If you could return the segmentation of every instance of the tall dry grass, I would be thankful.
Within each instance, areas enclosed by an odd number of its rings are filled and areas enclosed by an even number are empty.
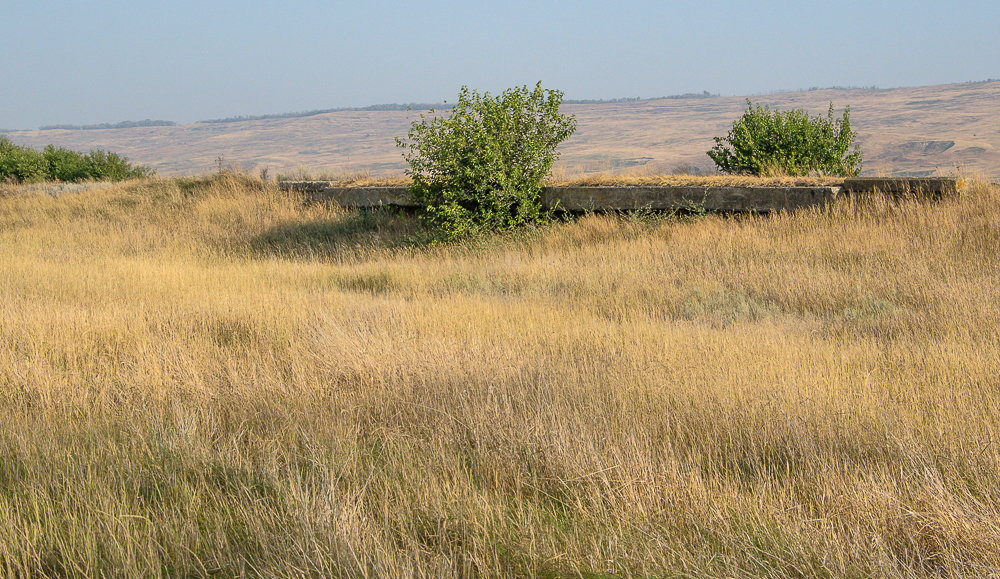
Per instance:
[[[650,216],[590,216],[509,238],[463,246],[427,247],[405,243],[415,226],[406,216],[346,212],[315,205],[252,179],[228,175],[208,179],[152,180],[57,197],[13,187],[0,192],[0,571],[9,576],[664,576],[987,576],[1000,566],[1000,189],[980,184],[944,203],[844,201],[825,210],[751,218],[658,219]]]

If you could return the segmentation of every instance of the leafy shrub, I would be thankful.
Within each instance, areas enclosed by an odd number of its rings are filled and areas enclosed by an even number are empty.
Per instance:
[[[462,87],[456,104],[448,116],[422,116],[412,124],[407,141],[397,138],[397,145],[404,149],[404,157],[411,167],[406,171],[412,178],[411,197],[421,208],[421,219],[445,239],[453,239],[488,231],[503,231],[544,219],[541,201],[542,180],[548,175],[557,156],[555,148],[573,133],[576,127],[575,118],[558,113],[563,96],[561,91],[542,89],[540,81],[532,91],[525,86],[509,89],[500,95],[481,94]]]
[[[153,171],[149,168],[138,166],[133,166],[126,157],[118,154],[97,149],[89,152],[83,158],[86,164],[89,178],[97,180],[120,181],[135,178],[145,177],[151,175]]]
[[[30,148],[14,144],[5,137],[0,137],[0,181],[11,180],[19,182],[33,182],[46,180],[48,174],[44,159],[38,152]]]
[[[140,166],[133,166],[125,156],[97,149],[85,154],[49,145],[41,153],[29,147],[14,144],[5,137],[0,137],[0,181],[12,180],[21,183],[55,180],[68,182],[90,180],[118,181],[149,176],[154,172],[150,169]]]
[[[849,152],[857,136],[851,129],[849,114],[850,108],[846,106],[841,119],[834,119],[832,102],[825,120],[820,114],[811,119],[805,110],[772,111],[765,105],[755,105],[747,99],[748,110],[734,124],[727,137],[714,139],[716,144],[708,154],[722,172],[759,175],[775,171],[793,176],[800,176],[817,173],[841,176],[855,176],[860,174],[862,155],[857,145]]]
[[[89,176],[88,166],[84,157],[77,152],[49,145],[42,151],[48,174],[48,178],[56,180],[69,182],[86,180]]]

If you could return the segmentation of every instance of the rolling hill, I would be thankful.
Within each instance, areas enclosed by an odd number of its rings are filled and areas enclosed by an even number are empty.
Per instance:
[[[94,130],[60,129],[6,132],[11,141],[36,147],[53,144],[79,150],[102,148],[118,152],[165,175],[194,174],[212,171],[221,163],[254,171],[266,168],[273,174],[304,168],[316,172],[349,173],[367,169],[372,175],[400,174],[405,166],[393,138],[405,135],[411,121],[419,117],[420,110],[342,110],[308,115],[167,126],[143,126]],[[865,154],[865,174],[912,175],[949,174],[957,168],[1000,178],[1000,81],[889,89],[824,89],[761,95],[751,99],[775,108],[805,108],[812,114],[824,114],[831,101],[838,111],[850,104],[852,121]],[[715,171],[705,152],[711,148],[713,136],[723,136],[746,107],[746,97],[691,95],[691,97],[564,105],[562,109],[578,118],[578,131],[560,148],[562,156],[557,170],[569,174],[628,170],[667,172],[682,168]]]

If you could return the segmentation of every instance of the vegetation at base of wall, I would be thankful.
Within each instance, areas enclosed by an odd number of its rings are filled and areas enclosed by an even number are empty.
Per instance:
[[[412,124],[407,140],[397,139],[397,145],[404,150],[404,157],[409,164],[407,172],[413,180],[410,190],[412,199],[422,207],[421,219],[446,240],[457,239],[485,232],[509,230],[519,226],[539,222],[545,216],[541,203],[542,184],[557,157],[555,148],[573,133],[576,127],[575,118],[558,113],[564,94],[560,91],[543,89],[540,81],[532,91],[525,86],[509,89],[496,96],[462,87],[456,104],[447,116],[422,116]]]
[[[847,176],[857,176],[861,172],[862,154],[855,142],[857,134],[850,128],[850,107],[846,107],[840,120],[833,117],[834,109],[831,102],[826,119],[821,116],[810,117],[805,110],[771,111],[766,105],[754,104],[747,98],[748,109],[734,123],[726,138],[715,137],[715,145],[707,154],[722,172],[734,174],[802,176],[813,174]]]
[[[39,151],[26,146],[16,145],[5,137],[0,137],[0,181],[11,181],[25,183],[48,181],[74,182],[79,181],[117,181],[148,176],[153,173],[152,169],[134,165],[124,156],[98,149],[92,150],[88,153],[82,153],[50,145]]]

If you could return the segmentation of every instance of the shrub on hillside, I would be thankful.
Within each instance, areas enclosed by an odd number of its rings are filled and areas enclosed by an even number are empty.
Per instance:
[[[729,173],[760,175],[770,173],[781,173],[793,176],[802,176],[815,173],[842,176],[857,176],[861,169],[862,153],[854,143],[857,135],[851,128],[849,115],[850,107],[846,107],[841,119],[834,119],[832,102],[825,120],[821,115],[811,118],[805,110],[771,111],[766,105],[754,104],[747,99],[748,110],[734,124],[726,138],[715,137],[716,146],[707,153],[722,172]]]
[[[87,180],[90,173],[84,156],[76,152],[61,148],[57,148],[52,145],[47,145],[41,154],[46,164],[49,179],[69,182]]]
[[[91,151],[83,156],[90,179],[98,180],[119,181],[135,178],[147,177],[153,173],[151,169],[140,166],[133,166],[126,157],[119,154],[98,149]]]
[[[30,148],[14,144],[5,137],[0,137],[0,181],[32,182],[45,180],[48,173],[44,158],[36,151]]]
[[[542,89],[540,81],[532,91],[525,86],[509,89],[500,95],[480,94],[465,87],[461,89],[457,103],[447,116],[422,116],[412,124],[406,141],[397,138],[397,145],[405,150],[404,157],[411,167],[406,171],[412,178],[411,197],[421,208],[421,218],[447,240],[488,231],[502,231],[540,220],[544,215],[541,203],[542,182],[549,173],[556,158],[555,148],[575,131],[575,118],[558,113],[563,96],[561,91]]]
[[[148,176],[154,172],[146,167],[132,165],[125,156],[97,149],[85,154],[50,145],[40,152],[29,147],[14,144],[5,137],[0,137],[0,181],[12,181],[24,183],[54,180],[69,182],[90,180],[101,181],[117,181]]]

